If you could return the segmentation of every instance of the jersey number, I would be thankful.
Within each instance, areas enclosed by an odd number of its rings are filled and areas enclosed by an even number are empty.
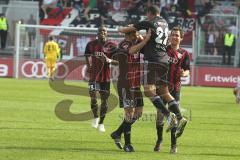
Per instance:
[[[163,32],[163,28],[162,27],[158,27],[156,31],[157,36],[155,40],[156,43],[161,44],[166,46],[167,45],[168,37],[168,28],[165,28]]]

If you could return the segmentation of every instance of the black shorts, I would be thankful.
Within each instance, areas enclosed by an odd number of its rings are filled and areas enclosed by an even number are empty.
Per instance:
[[[144,106],[143,97],[140,87],[135,87],[137,88],[131,88],[130,91],[132,95],[133,102],[133,106],[136,107],[143,107]]]
[[[144,64],[144,84],[155,85],[158,83],[161,84],[167,84],[168,65],[164,63],[156,63],[145,61]]]
[[[96,98],[96,92],[99,92],[100,94],[101,99],[107,99],[109,97],[110,91],[110,82],[89,82],[89,91],[90,97],[91,97],[95,96]]]
[[[140,88],[130,88],[128,84],[129,83],[121,84],[123,83],[118,83],[117,87],[118,91],[119,99],[119,104],[120,108],[137,107],[143,107],[144,103],[143,105],[143,99],[142,94]]]

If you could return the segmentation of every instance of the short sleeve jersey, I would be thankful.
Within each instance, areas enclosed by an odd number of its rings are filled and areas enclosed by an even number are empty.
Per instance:
[[[190,70],[190,58],[189,53],[185,50],[181,48],[180,48],[176,51],[175,51],[170,47],[168,47],[169,65],[168,77],[169,85],[169,89],[172,90],[176,90],[176,91],[180,90],[181,84],[181,70],[183,69],[184,71],[189,70]]]
[[[124,81],[128,83],[130,87],[139,87],[140,85],[140,53],[133,54],[129,54],[129,49],[134,45],[140,42],[138,41],[137,41],[134,43],[130,41],[126,40],[123,40],[123,41],[119,43],[118,49],[118,53],[115,55],[114,56],[119,62],[119,81]]]
[[[153,19],[154,20],[148,21],[144,21],[134,24],[134,27],[138,30],[146,30],[151,29],[151,38],[148,42],[144,47],[144,60],[146,60],[150,62],[165,63],[167,64],[168,62],[167,50],[168,34],[169,29],[168,28],[168,23],[161,17],[158,16]]]
[[[115,43],[112,42],[107,40],[104,44],[100,43],[97,39],[92,41],[91,41],[87,44],[85,52],[85,56],[87,57],[91,57],[92,61],[91,63],[92,67],[92,69],[90,75],[90,81],[93,82],[93,81],[98,82],[109,82],[110,80],[110,72],[109,63],[107,63],[104,61],[103,54],[104,54],[109,58],[111,58],[112,54],[116,51],[117,47]]]

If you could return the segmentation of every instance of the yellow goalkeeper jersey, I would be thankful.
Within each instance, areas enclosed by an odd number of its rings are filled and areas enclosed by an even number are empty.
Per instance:
[[[45,44],[44,49],[44,53],[46,57],[57,57],[55,58],[59,57],[60,53],[60,49],[58,43],[57,43],[54,41],[49,41]]]

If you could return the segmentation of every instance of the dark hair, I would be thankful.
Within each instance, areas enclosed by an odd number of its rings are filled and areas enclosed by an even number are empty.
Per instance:
[[[129,35],[136,34],[137,31],[136,30],[132,31],[124,34]]]
[[[184,31],[182,30],[183,29],[178,26],[176,26],[172,28],[171,33],[171,35],[173,31],[179,31],[180,33],[180,37],[183,38],[184,36]]]
[[[53,36],[49,36],[49,40],[52,41],[54,39]]]
[[[160,14],[160,10],[158,6],[154,5],[152,5],[147,8],[147,13],[152,13],[150,14],[155,15]]]
[[[107,28],[103,25],[102,25],[98,28],[98,32],[99,32],[104,29],[107,30]]]

